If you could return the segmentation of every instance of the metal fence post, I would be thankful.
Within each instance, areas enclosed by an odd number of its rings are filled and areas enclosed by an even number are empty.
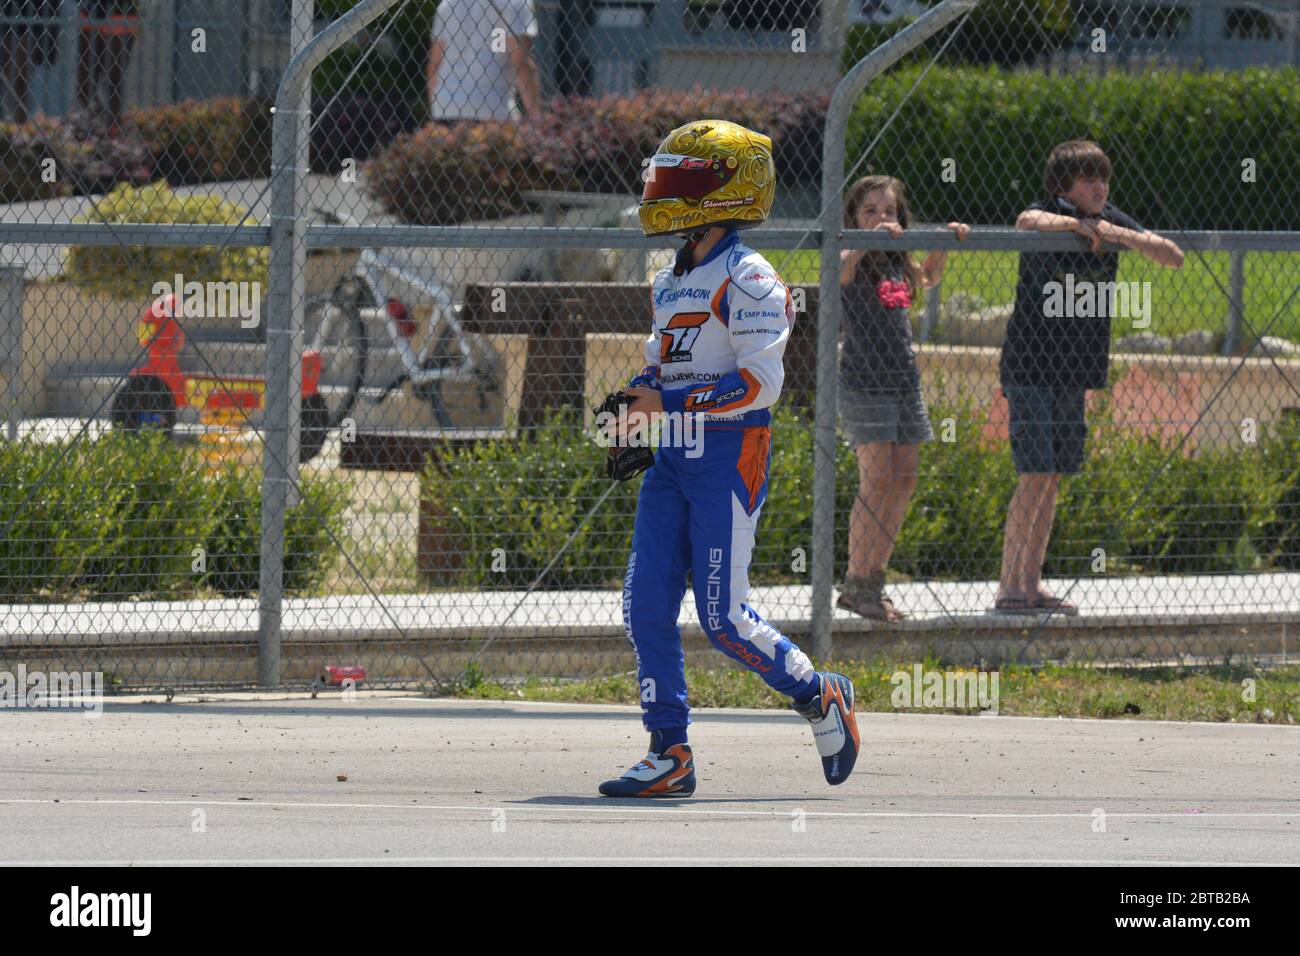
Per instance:
[[[287,500],[289,507],[297,505],[301,400],[302,312],[305,300],[306,245],[300,240],[293,244],[293,286],[286,316],[292,318],[289,355],[291,373],[288,379],[291,392],[287,431],[288,441],[285,462],[289,477]],[[292,188],[286,190],[293,198],[292,221],[306,226],[308,202],[306,177],[310,174],[310,131],[311,89],[309,79],[301,87],[294,108],[297,112],[294,122]],[[293,0],[291,13],[290,40],[292,52],[303,49],[310,43],[313,33],[313,16],[314,0]]]
[[[1287,62],[1294,67],[1300,65],[1300,61],[1297,57],[1297,32],[1300,27],[1300,0],[1293,0],[1291,15],[1291,28],[1287,33]]]
[[[837,368],[841,306],[839,274],[846,132],[850,110],[867,83],[950,22],[974,7],[979,0],[945,0],[860,60],[837,84],[827,113],[823,145],[820,284],[817,329],[817,353],[813,503],[811,642],[813,654],[824,661],[833,652],[832,623],[832,593],[834,573]]]
[[[942,281],[926,291],[926,305],[923,313],[919,337],[919,341],[923,343],[931,339],[938,324],[942,291]]]
[[[77,0],[61,0],[59,11],[60,25],[58,34],[59,50],[59,71],[62,84],[61,97],[65,113],[78,108],[78,72],[79,48],[78,41],[80,30]]]
[[[1244,319],[1244,287],[1245,283],[1244,270],[1245,251],[1235,250],[1230,253],[1230,271],[1228,293],[1228,310],[1225,339],[1223,349],[1223,355],[1233,355],[1241,343],[1241,332]]]
[[[284,71],[276,96],[272,130],[271,203],[265,409],[259,588],[258,684],[269,688],[280,684],[281,638],[286,511],[294,497],[297,469],[297,435],[301,401],[300,375],[305,278],[306,222],[297,223],[299,212],[305,208],[305,180],[298,165],[307,124],[300,104],[308,94],[311,71],[323,58],[355,36],[366,24],[395,5],[400,0],[365,0],[298,50]]]
[[[273,120],[272,163],[271,237],[268,276],[268,318],[266,334],[266,393],[263,438],[262,526],[260,547],[258,685],[272,688],[280,683],[280,657],[285,515],[291,481],[287,465],[292,394],[291,369],[293,310],[296,266],[295,245],[301,253],[301,239],[294,243],[293,220],[295,206],[294,143],[297,121],[296,110],[277,110]]]
[[[9,441],[15,441],[18,436],[18,424],[21,416],[19,405],[21,394],[23,367],[23,333],[24,269],[20,266],[0,264],[0,370],[4,372],[6,382],[5,397],[6,436]]]

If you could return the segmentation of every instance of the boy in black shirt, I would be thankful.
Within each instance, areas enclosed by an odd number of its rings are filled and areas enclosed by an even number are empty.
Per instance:
[[[1007,328],[999,374],[1009,407],[1011,447],[1019,482],[1009,507],[996,612],[1014,614],[1077,613],[1077,607],[1045,591],[1040,583],[1061,475],[1077,473],[1082,465],[1086,435],[1084,405],[1086,390],[1106,388],[1114,285],[1118,269],[1118,252],[1099,252],[1103,241],[1136,251],[1165,267],[1180,268],[1184,256],[1176,244],[1147,230],[1107,201],[1112,166],[1098,144],[1088,141],[1069,141],[1054,148],[1047,162],[1044,183],[1045,201],[1036,202],[1018,216],[1016,227],[1047,232],[1074,231],[1089,241],[1090,252],[1022,252],[1014,312]]]

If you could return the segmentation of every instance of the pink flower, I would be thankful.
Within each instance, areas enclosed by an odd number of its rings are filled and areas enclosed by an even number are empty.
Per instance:
[[[906,282],[895,280],[883,279],[877,284],[876,293],[879,300],[886,308],[910,308],[911,304],[910,293]]]

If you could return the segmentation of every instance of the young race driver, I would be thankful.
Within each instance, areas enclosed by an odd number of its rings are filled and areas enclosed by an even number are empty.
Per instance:
[[[806,655],[748,605],[748,570],[770,465],[770,409],[783,387],[783,354],[795,318],[789,291],[768,261],[741,242],[738,230],[764,222],[771,210],[776,187],[770,138],[725,120],[700,120],[671,131],[650,160],[638,213],[645,236],[685,235],[674,266],[659,271],[652,284],[653,329],[645,347],[646,368],[602,408],[631,400],[625,419],[632,424],[610,450],[609,473],[616,478],[632,477],[653,460],[641,487],[623,598],[625,631],[636,653],[644,725],[651,735],[649,753],[618,778],[600,784],[601,794],[617,797],[690,796],[697,785],[688,735],[689,712],[683,649],[677,619],[690,573],[699,622],[715,647],[758,674],[810,722],[828,784],[840,784],[851,774],[859,749],[852,681],[836,673],[816,671]],[[687,449],[664,442],[655,453],[625,441],[640,417],[662,412],[702,416],[702,447]]]

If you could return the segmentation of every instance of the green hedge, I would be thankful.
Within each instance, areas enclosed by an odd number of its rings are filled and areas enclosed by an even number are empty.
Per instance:
[[[852,24],[845,33],[844,45],[841,55],[841,73],[847,73],[860,60],[912,23],[914,18],[910,17],[903,17],[884,24]],[[903,55],[898,62],[899,66],[917,62],[928,62],[931,53],[924,45]]]
[[[584,433],[575,414],[558,414],[541,427],[524,432],[519,440],[492,440],[436,452],[421,475],[421,500],[440,516],[452,549],[461,553],[464,564],[454,583],[466,587],[500,586],[527,587],[611,485],[603,470],[604,451]],[[544,588],[611,586],[622,580],[640,481],[615,483],[611,493],[540,585]],[[505,571],[494,570],[494,549],[505,549]]]
[[[209,486],[209,506],[216,517],[208,537],[208,559],[204,584],[227,595],[252,593],[260,589],[261,472],[230,467],[223,469]],[[311,594],[322,583],[342,553],[338,545],[346,532],[342,516],[350,501],[346,484],[304,471],[300,473],[298,504],[286,511],[285,531],[284,584],[286,591]]]
[[[1090,136],[1103,144],[1116,164],[1112,199],[1150,228],[1293,230],[1293,204],[1285,200],[1300,191],[1300,72],[1293,68],[1200,72],[1169,70],[1082,77],[969,66],[936,66],[905,102],[923,64],[907,61],[869,85],[850,118],[846,158],[852,169],[877,133],[883,138],[857,171],[894,174],[908,183],[914,207],[923,219],[956,218],[975,223],[1007,223],[1040,193],[1043,165],[1052,146],[1066,139]],[[400,136],[368,167],[368,186],[387,211],[412,223],[445,224],[524,211],[519,190],[541,187],[623,192],[639,188],[640,162],[671,127],[702,115],[720,115],[771,134],[783,182],[820,177],[821,128],[828,97],[814,93],[652,90],[626,96],[556,97],[542,115],[505,130],[492,123],[444,134],[427,130]],[[174,184],[268,174],[271,113],[263,98],[220,97],[130,111],[117,141],[63,119],[20,127],[0,123],[0,202],[56,198],[78,183],[140,177],[139,150],[152,160],[153,174]],[[339,127],[323,139],[346,139],[348,150],[365,156],[372,143],[357,141],[354,117],[346,113],[322,121]],[[855,29],[846,56],[867,52],[894,27]],[[40,161],[52,157],[60,167],[56,183],[41,182]],[[946,157],[956,160],[957,181],[944,183],[940,167]],[[1244,159],[1255,160],[1255,183],[1241,182]],[[385,130],[405,125],[399,110],[385,120]]]
[[[1041,193],[1044,163],[1053,145],[1072,138],[1093,138],[1103,146],[1115,165],[1111,199],[1149,228],[1287,230],[1296,228],[1294,195],[1300,194],[1300,72],[1292,68],[1193,73],[1171,70],[1138,75],[1119,72],[1085,78],[974,67],[933,69],[908,100],[904,100],[919,74],[919,65],[896,70],[873,82],[855,106],[849,122],[847,156],[852,165],[877,135],[882,137],[860,171],[895,175],[907,183],[913,205],[924,219],[958,219],[974,223],[1008,223]],[[941,164],[947,157],[956,161],[956,183],[942,182]],[[1256,183],[1242,183],[1242,160],[1256,160]],[[897,107],[899,115],[885,127]]]
[[[1276,567],[1300,571],[1300,418],[1290,418],[1271,441],[1266,441],[1261,448],[1263,470],[1270,474],[1283,476],[1283,486],[1274,507],[1271,519],[1265,522],[1259,537],[1261,550]]]
[[[1091,415],[1090,461],[1082,474],[1063,482],[1045,573],[1056,575],[1090,574],[1094,548],[1105,549],[1107,573],[1225,572],[1297,567],[1300,554],[1300,426],[1273,428],[1248,450],[1204,449],[1194,455],[1175,453],[1158,439],[1110,425],[1105,406]],[[559,416],[519,439],[489,441],[437,454],[422,475],[422,496],[442,518],[446,547],[462,553],[465,566],[446,583],[462,587],[525,587],[531,583],[610,485],[600,469],[604,452],[567,416]],[[929,409],[938,433],[947,417],[955,422],[955,442],[933,441],[922,447],[920,480],[890,567],[903,574],[922,578],[990,580],[998,576],[1006,509],[1017,480],[1006,443],[980,441],[981,417],[967,405]],[[751,570],[754,584],[807,580],[791,571],[795,547],[811,555],[813,442],[809,420],[787,410],[776,415],[768,503],[763,513]],[[539,586],[543,588],[614,587],[620,584],[630,543],[639,480],[617,485]],[[836,566],[842,572],[847,558],[848,517],[857,483],[857,464],[849,445],[838,442]],[[493,570],[494,549],[504,549],[504,571]]]
[[[1144,573],[1232,572],[1281,565],[1278,543],[1267,534],[1277,506],[1296,476],[1280,465],[1279,456],[1300,452],[1295,430],[1274,429],[1252,450],[1204,449],[1195,454],[1179,452],[1159,438],[1111,424],[1107,405],[1089,414],[1089,460],[1082,474],[1062,482],[1045,573],[1072,576],[1090,574],[1094,549],[1104,549],[1107,572]],[[983,421],[966,408],[930,409],[937,431],[945,417],[956,422],[956,441],[929,443],[924,447],[917,490],[891,565],[899,572],[921,577],[994,579],[998,576],[1005,519],[1016,476],[1006,444],[978,441]]]
[[[367,26],[364,37],[386,36],[391,46],[391,56],[370,48],[356,39],[330,55],[312,72],[312,85],[315,95],[329,97],[341,91],[345,94],[368,94],[392,101],[399,100],[424,105],[421,115],[427,115],[427,88],[426,71],[437,0],[405,0],[394,11],[379,18]],[[332,22],[356,6],[356,0],[316,0],[315,17]]]
[[[211,590],[244,595],[258,589],[261,474],[228,466],[211,472],[197,455],[162,434],[109,432],[96,441],[81,441],[69,450],[65,444],[24,441],[0,444],[0,529],[9,529],[0,552],[0,601],[151,596],[184,597]],[[303,473],[301,503],[287,512],[285,589],[299,593],[316,587],[338,558],[348,491],[339,481]],[[203,571],[194,570],[196,546],[204,549]]]
[[[904,55],[898,63],[926,63],[939,54],[954,29],[961,28],[938,59],[939,63],[956,64],[964,63],[995,64],[1010,67],[1033,62],[1044,55],[1067,46],[1076,27],[1070,15],[1070,0],[984,0],[973,13],[940,31],[919,47]],[[854,24],[846,30],[840,70],[846,73],[861,59],[914,21],[910,15],[886,23],[872,24]]]

